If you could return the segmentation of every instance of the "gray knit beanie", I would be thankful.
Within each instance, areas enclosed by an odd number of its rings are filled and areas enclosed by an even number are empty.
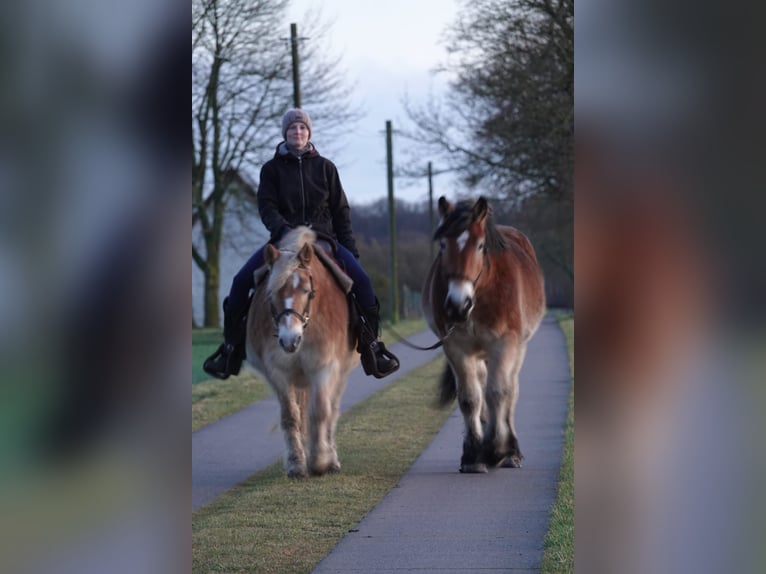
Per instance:
[[[307,126],[309,133],[309,140],[311,137],[311,130],[312,132],[311,120],[307,112],[299,108],[295,108],[287,111],[282,119],[282,132],[283,138],[286,138],[286,133],[290,125],[295,122],[299,122],[303,123]]]

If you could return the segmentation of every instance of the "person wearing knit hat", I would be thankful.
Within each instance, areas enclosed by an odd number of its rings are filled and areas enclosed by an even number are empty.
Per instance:
[[[302,109],[294,108],[285,113],[282,119],[282,136],[286,141],[288,128],[295,122],[300,122],[304,124],[308,130],[308,138],[311,139],[311,120],[309,114]]]
[[[270,233],[270,243],[276,243],[288,230],[301,225],[309,226],[320,236],[334,240],[336,257],[353,281],[352,293],[362,314],[365,327],[361,328],[357,347],[365,373],[381,379],[399,369],[399,361],[379,339],[380,323],[380,306],[369,277],[359,262],[359,255],[350,220],[350,209],[336,166],[328,159],[320,155],[311,141],[312,123],[309,115],[304,109],[294,108],[284,114],[281,124],[283,141],[278,144],[273,158],[262,166],[257,194],[258,207],[261,219]],[[209,374],[222,380],[239,373],[245,355],[245,321],[249,307],[250,293],[255,287],[253,273],[264,265],[265,245],[258,249],[235,276],[228,296],[224,300],[224,343],[204,362],[203,368]]]

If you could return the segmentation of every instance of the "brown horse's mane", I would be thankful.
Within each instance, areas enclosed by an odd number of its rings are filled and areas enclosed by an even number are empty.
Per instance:
[[[458,236],[468,229],[474,220],[474,215],[473,210],[474,202],[470,200],[461,200],[455,204],[454,209],[446,216],[437,229],[434,234],[434,239],[439,239],[443,237],[453,238]],[[500,252],[506,250],[506,242],[496,226],[492,212],[490,207],[487,217],[485,228],[485,246],[488,251],[492,253]]]

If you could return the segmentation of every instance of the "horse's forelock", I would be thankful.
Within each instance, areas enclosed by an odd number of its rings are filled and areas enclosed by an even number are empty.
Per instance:
[[[299,262],[296,256],[298,254],[292,250],[286,249],[280,249],[281,256],[276,262],[272,268],[269,276],[268,287],[268,292],[270,296],[281,288],[289,279],[298,266]]]
[[[316,239],[316,235],[314,231],[306,227],[298,227],[287,234],[281,239],[278,246],[279,250],[282,255],[276,262],[270,274],[268,286],[269,293],[272,293],[282,287],[289,279],[301,263],[298,255],[303,247],[306,243],[313,244]]]
[[[439,226],[434,234],[434,239],[439,239],[443,237],[450,238],[455,238],[470,228],[473,221],[473,207],[474,203],[470,201],[464,200],[456,204],[453,211],[447,215]],[[506,247],[505,241],[496,227],[491,209],[490,209],[485,222],[485,244],[488,251],[493,252],[503,251]]]
[[[468,229],[472,221],[472,203],[464,200],[457,203],[452,211],[446,215],[438,227],[434,234],[434,239],[439,239],[443,237],[452,238],[456,237]]]

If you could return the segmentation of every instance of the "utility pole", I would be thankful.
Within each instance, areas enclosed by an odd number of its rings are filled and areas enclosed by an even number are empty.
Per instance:
[[[390,286],[391,306],[391,320],[395,325],[398,321],[399,317],[398,280],[397,266],[396,231],[395,208],[393,182],[393,164],[392,141],[392,124],[390,120],[386,120],[387,173],[390,227],[390,274],[391,282]]]
[[[429,234],[432,238],[434,231],[434,215],[433,196],[432,173],[432,162],[428,161],[428,179],[429,201],[429,216],[430,230]],[[429,243],[430,247],[430,260],[433,261],[434,257],[434,243],[432,239]]]
[[[291,33],[290,42],[291,40],[292,62],[293,88],[293,103],[295,108],[301,108],[300,78],[298,46],[297,25],[296,23],[291,23],[290,27]]]

